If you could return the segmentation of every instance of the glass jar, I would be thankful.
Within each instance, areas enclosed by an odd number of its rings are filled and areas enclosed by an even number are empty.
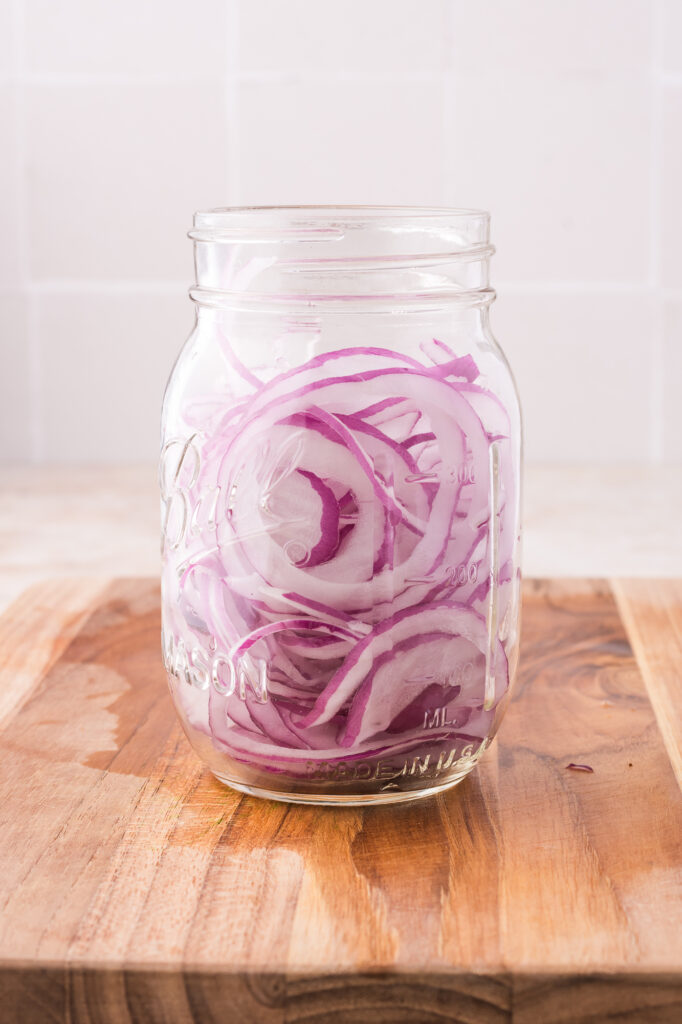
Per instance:
[[[287,801],[340,804],[405,801],[447,789],[471,771],[497,731],[515,673],[519,636],[521,424],[517,394],[508,363],[490,331],[489,215],[473,210],[353,207],[227,208],[198,212],[194,220],[196,325],[172,371],[164,401],[160,474],[163,526],[163,653],[174,705],[194,750],[220,781],[248,793]]]

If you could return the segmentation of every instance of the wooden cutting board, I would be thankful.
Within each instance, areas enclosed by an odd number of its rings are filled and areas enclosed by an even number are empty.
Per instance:
[[[674,1022],[682,1021],[682,582],[530,581],[525,586],[521,675],[498,738],[472,776],[448,794],[413,804],[381,808],[320,809],[264,802],[229,791],[200,766],[175,720],[159,655],[159,593],[154,580],[56,581],[32,588],[0,620],[0,1016],[1,1022],[294,1024],[428,1022],[522,1022],[526,1024],[609,1021]],[[569,762],[588,763],[593,774],[567,770]]]

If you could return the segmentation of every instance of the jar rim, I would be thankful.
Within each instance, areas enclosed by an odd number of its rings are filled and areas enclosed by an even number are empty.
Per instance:
[[[409,230],[410,225],[421,230],[442,234],[450,228],[460,231],[465,223],[476,227],[479,242],[488,240],[490,213],[484,209],[430,206],[370,205],[352,205],[262,205],[207,208],[196,211],[189,237],[195,241],[225,242],[250,240],[259,241],[287,238],[292,240],[333,239],[343,230],[360,228],[364,226],[391,231]]]

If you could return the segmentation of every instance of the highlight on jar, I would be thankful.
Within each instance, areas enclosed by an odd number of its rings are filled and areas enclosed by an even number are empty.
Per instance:
[[[163,655],[174,705],[193,748],[218,779],[236,789],[273,799],[324,804],[363,804],[411,800],[444,790],[467,776],[492,741],[506,707],[516,671],[519,638],[521,419],[517,392],[508,363],[488,324],[491,303],[489,217],[485,211],[378,207],[225,208],[198,212],[194,220],[196,324],[173,369],[164,398],[161,457]]]

